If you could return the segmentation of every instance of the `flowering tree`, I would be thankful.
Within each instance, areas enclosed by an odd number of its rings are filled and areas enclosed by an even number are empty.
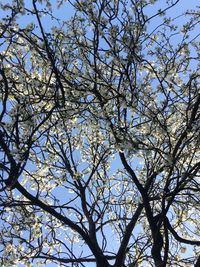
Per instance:
[[[199,216],[200,212],[199,157],[200,94],[198,88],[198,66],[199,48],[196,29],[199,19],[199,15],[196,9],[187,11],[182,15],[173,13],[183,1],[135,0],[87,0],[57,1],[56,6],[54,1],[32,0],[25,4],[20,0],[1,4],[0,40],[1,50],[0,77],[0,207],[0,258],[1,266],[76,266],[119,267],[154,266],[158,267],[171,266],[200,266],[200,258],[198,250],[200,243],[200,231]],[[66,13],[72,9],[71,16],[66,19]]]

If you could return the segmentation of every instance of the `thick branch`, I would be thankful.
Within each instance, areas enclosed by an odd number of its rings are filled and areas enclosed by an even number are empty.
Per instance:
[[[93,253],[98,262],[103,261],[101,262],[105,264],[105,266],[109,266],[109,265],[105,257],[104,257],[102,252],[97,250],[96,249],[93,245],[93,243],[92,241],[86,233],[75,223],[66,217],[65,217],[53,209],[49,206],[44,203],[40,200],[32,195],[22,186],[21,186],[19,182],[17,182],[16,185],[16,189],[24,196],[31,201],[31,204],[39,207],[43,210],[47,212],[57,219],[65,224],[78,233],[83,239],[86,242],[90,249]]]
[[[176,240],[182,243],[186,243],[187,244],[200,246],[200,241],[188,240],[183,238],[179,236],[175,230],[173,228],[170,223],[168,218],[166,216],[166,221],[167,227],[172,234]]]
[[[131,177],[133,181],[137,187],[138,189],[141,194],[142,196],[144,192],[144,189],[142,185],[137,178],[134,171],[132,169],[129,165],[125,158],[124,153],[120,152],[119,154],[122,162],[124,166],[124,167],[131,176]]]
[[[115,267],[121,267],[124,261],[125,256],[128,243],[132,234],[132,232],[142,211],[143,207],[142,203],[141,205],[140,203],[136,211],[128,225],[127,224],[126,230],[124,234],[124,236],[117,254],[116,256],[116,260],[114,266]]]

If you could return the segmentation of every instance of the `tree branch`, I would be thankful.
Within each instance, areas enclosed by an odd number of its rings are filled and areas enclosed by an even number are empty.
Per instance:
[[[167,227],[177,241],[179,241],[179,242],[187,244],[200,246],[200,241],[188,240],[183,238],[179,236],[175,230],[173,228],[170,223],[168,218],[166,216],[165,218]]]

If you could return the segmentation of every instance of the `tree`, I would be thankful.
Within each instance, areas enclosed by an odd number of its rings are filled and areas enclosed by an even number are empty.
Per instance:
[[[199,220],[200,209],[199,160],[199,128],[200,114],[199,110],[200,96],[198,86],[199,72],[199,51],[197,26],[199,21],[199,13],[195,7],[180,15],[175,12],[184,1],[128,0],[91,0],[57,1],[57,8],[53,1],[32,0],[27,4],[20,0],[1,4],[2,13],[0,25],[1,51],[0,76],[1,91],[0,136],[0,190],[1,222],[0,244],[1,266],[71,266],[123,267],[146,266],[199,266],[200,227]],[[66,19],[66,13],[71,9],[71,17]]]

